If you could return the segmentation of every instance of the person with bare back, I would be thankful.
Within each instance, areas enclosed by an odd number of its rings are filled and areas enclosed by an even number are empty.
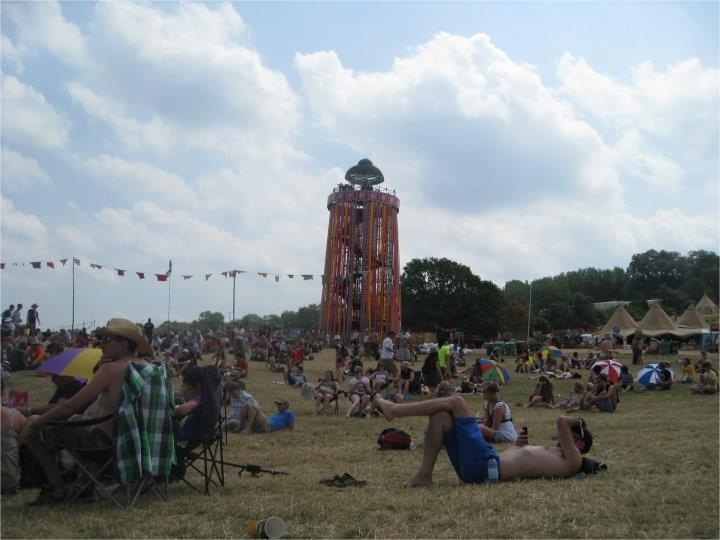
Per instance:
[[[421,466],[417,473],[404,484],[408,487],[428,487],[432,485],[432,474],[440,449],[444,446],[451,462],[460,479],[466,483],[482,483],[488,480],[488,462],[495,459],[499,466],[499,480],[505,481],[517,478],[570,477],[579,472],[583,465],[583,454],[590,450],[593,438],[583,419],[567,416],[558,416],[557,425],[559,442],[557,446],[549,447],[527,445],[527,435],[519,436],[515,447],[499,453],[486,441],[477,423],[461,396],[457,395],[406,404],[396,404],[375,395],[374,402],[388,421],[399,417],[428,416],[429,420],[425,435]]]

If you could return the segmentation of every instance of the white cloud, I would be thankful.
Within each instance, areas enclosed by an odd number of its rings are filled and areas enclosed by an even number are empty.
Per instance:
[[[2,79],[2,136],[13,141],[43,147],[60,147],[68,140],[69,123],[62,113],[57,112],[41,93],[12,76],[3,74]]]
[[[156,195],[169,203],[180,204],[188,206],[193,204],[195,197],[192,191],[181,177],[146,163],[135,161],[127,161],[123,159],[106,155],[101,156],[87,160],[84,165],[85,170],[100,180],[111,184],[118,193],[131,196],[133,200],[142,199],[149,195]]]
[[[3,64],[6,71],[8,63],[12,64],[17,73],[21,74],[23,72],[24,68],[22,61],[22,55],[23,53],[22,48],[13,43],[10,38],[3,34],[0,37],[0,54],[3,60]]]
[[[28,157],[10,148],[3,146],[1,152],[1,173],[3,190],[14,192],[22,192],[49,185],[51,181],[49,176],[46,172],[35,159]]]
[[[17,38],[18,50],[25,54],[31,50],[43,49],[53,54],[60,60],[74,64],[83,64],[86,59],[86,46],[85,41],[78,27],[64,19],[61,8],[60,3],[55,1],[45,1],[41,2],[2,2],[2,12],[13,24]]]

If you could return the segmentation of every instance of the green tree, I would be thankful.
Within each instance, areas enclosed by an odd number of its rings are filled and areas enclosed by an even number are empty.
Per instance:
[[[403,325],[416,330],[434,330],[438,327],[461,329],[469,334],[490,336],[498,333],[504,307],[503,297],[497,286],[473,274],[469,267],[445,258],[429,258],[425,259],[413,259],[404,267],[402,279]]]
[[[225,320],[223,314],[219,312],[204,311],[200,313],[197,323],[197,328],[203,335],[211,332],[216,332],[223,329],[225,325]]]
[[[627,271],[629,286],[629,292],[632,300],[649,299],[657,297],[661,286],[669,287],[673,289],[679,288],[687,277],[689,267],[687,259],[676,252],[650,250],[643,253],[633,255]]]
[[[240,322],[241,326],[246,329],[255,331],[259,329],[263,322],[263,318],[256,314],[248,314],[243,316]]]

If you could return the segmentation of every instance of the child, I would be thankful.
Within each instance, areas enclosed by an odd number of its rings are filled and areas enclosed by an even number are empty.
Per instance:
[[[633,379],[632,375],[629,371],[628,367],[623,365],[621,368],[620,381],[620,389],[624,391],[634,391],[633,383]]]
[[[689,358],[685,358],[680,360],[680,364],[683,370],[683,375],[680,383],[695,383],[696,370],[694,365],[690,362]]]

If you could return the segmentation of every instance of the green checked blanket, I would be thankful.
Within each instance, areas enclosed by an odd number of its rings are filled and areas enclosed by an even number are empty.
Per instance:
[[[148,474],[154,476],[168,476],[171,467],[176,461],[171,411],[175,403],[170,381],[165,367],[157,364],[143,364],[130,362],[127,367],[122,391],[123,397],[116,419],[115,451],[119,481],[123,484],[129,484]]]

